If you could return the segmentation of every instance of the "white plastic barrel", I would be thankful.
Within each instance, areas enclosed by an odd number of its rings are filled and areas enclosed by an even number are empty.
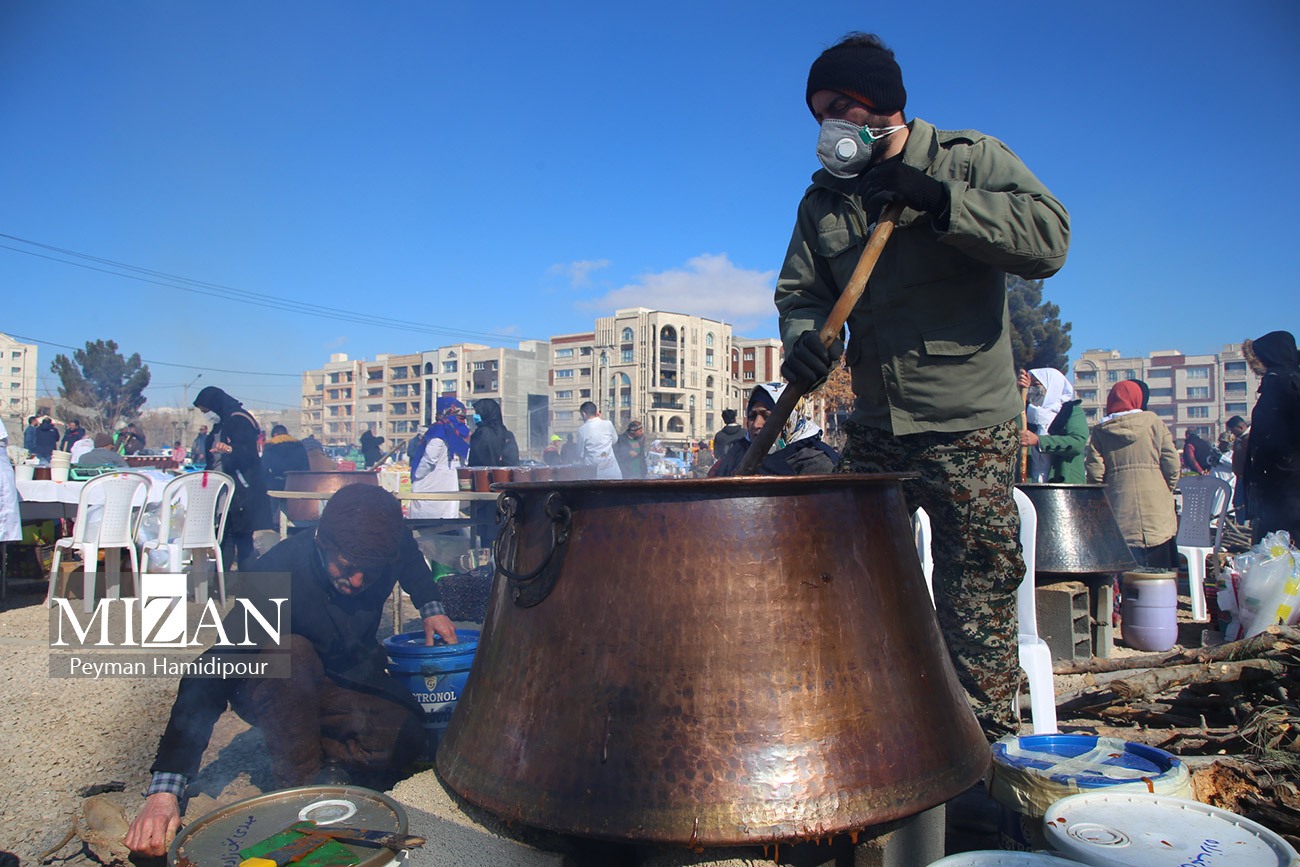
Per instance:
[[[1079,867],[1079,862],[1043,852],[1032,852],[997,850],[981,850],[954,854],[932,863],[929,867]]]
[[[1122,641],[1131,648],[1155,652],[1168,651],[1178,642],[1176,572],[1163,570],[1123,572],[1122,587]]]

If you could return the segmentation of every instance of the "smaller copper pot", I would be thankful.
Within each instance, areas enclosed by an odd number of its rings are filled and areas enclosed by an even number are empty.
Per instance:
[[[511,468],[492,468],[490,471],[492,483],[501,484],[509,483],[512,479],[512,473]]]
[[[487,468],[473,468],[473,490],[476,492],[490,492],[490,485],[493,480],[491,473]]]

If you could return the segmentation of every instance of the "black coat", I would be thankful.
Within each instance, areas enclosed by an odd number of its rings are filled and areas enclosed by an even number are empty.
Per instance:
[[[437,586],[412,536],[404,538],[398,563],[361,593],[345,597],[332,589],[316,550],[314,533],[299,533],[276,545],[255,562],[255,572],[286,573],[290,575],[289,633],[307,638],[315,649],[330,679],[347,688],[384,695],[404,704],[414,705],[410,690],[385,673],[385,655],[376,638],[383,607],[399,580],[417,610],[427,602],[439,599]],[[242,680],[185,676],[181,684],[151,770],[195,775],[214,725]],[[222,622],[232,644],[243,640],[244,609],[237,607]],[[236,654],[226,650],[214,655],[239,658]],[[247,588],[246,595],[259,593],[259,585]],[[267,606],[255,605],[260,612]]]
[[[713,451],[715,455],[722,456],[726,455],[733,443],[740,441],[747,441],[744,427],[737,423],[732,423],[726,425],[714,435],[713,444]]]
[[[492,399],[484,399],[476,402],[474,406],[481,419],[470,438],[468,460],[469,466],[515,466],[519,464],[519,451],[515,437],[504,425],[499,405]]]
[[[258,437],[260,430],[255,418],[243,408],[242,404],[217,387],[210,386],[204,388],[195,399],[194,405],[217,413],[221,419],[211,430],[206,458],[207,466],[235,478],[235,488],[227,518],[225,532],[233,536],[250,534],[256,530],[273,528],[273,517],[265,473],[258,450]],[[230,453],[216,453],[209,450],[218,442],[230,445]]]
[[[31,450],[36,455],[48,460],[59,443],[60,435],[57,429],[49,419],[45,419],[36,428],[33,435],[33,444]]]
[[[781,475],[785,476],[832,473],[839,460],[839,454],[817,436],[803,439],[767,455],[760,464],[756,472],[760,475]],[[710,470],[709,475],[715,477],[733,475],[747,452],[751,443],[747,437],[733,443],[725,454]]]
[[[1300,374],[1295,365],[1294,342],[1289,345],[1289,365],[1272,368],[1261,379],[1258,399],[1253,411],[1246,456],[1247,505],[1256,540],[1273,530],[1286,529],[1291,535],[1294,543],[1300,540]],[[1257,354],[1263,349],[1260,338],[1256,343]]]
[[[266,477],[268,490],[285,490],[287,471],[310,471],[310,462],[305,448],[301,442],[287,435],[283,435],[269,439],[263,447],[262,462]]]

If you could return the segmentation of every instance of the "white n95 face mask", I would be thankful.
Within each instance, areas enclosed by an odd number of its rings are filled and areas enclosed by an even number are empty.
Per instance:
[[[827,171],[837,177],[846,179],[856,177],[864,171],[871,162],[875,143],[890,134],[905,127],[901,125],[876,129],[874,135],[872,129],[840,119],[829,119],[822,122],[817,147],[817,156]]]

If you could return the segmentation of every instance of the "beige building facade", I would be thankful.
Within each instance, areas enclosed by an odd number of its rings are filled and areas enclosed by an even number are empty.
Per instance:
[[[38,349],[36,345],[23,343],[0,332],[0,357],[3,361],[3,376],[0,380],[0,408],[10,435],[10,441],[22,444],[21,436],[28,417],[37,413],[38,408],[36,394],[37,387]],[[49,406],[53,400],[47,400],[44,406]]]
[[[1218,354],[1186,355],[1176,350],[1158,350],[1145,357],[1124,357],[1116,350],[1087,350],[1073,365],[1073,384],[1090,426],[1105,415],[1105,401],[1113,385],[1127,379],[1144,380],[1150,389],[1149,409],[1165,421],[1180,447],[1190,430],[1214,443],[1232,416],[1241,416],[1249,422],[1260,379],[1247,365],[1239,344],[1226,344]]]
[[[594,332],[555,336],[551,342],[552,428],[562,437],[581,426],[580,405],[590,399],[621,433],[633,419],[644,424],[647,438],[671,447],[683,447],[693,440],[707,439],[722,425],[720,411],[735,404],[736,389],[731,372],[733,338],[730,324],[689,315],[638,307],[619,310],[612,316],[597,318]]]

